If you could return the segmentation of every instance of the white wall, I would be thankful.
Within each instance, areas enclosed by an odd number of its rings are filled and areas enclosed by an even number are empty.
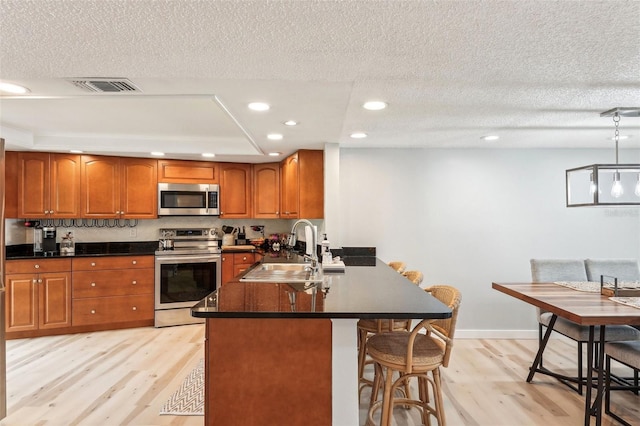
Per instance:
[[[464,297],[457,327],[462,333],[492,335],[518,335],[512,330],[534,330],[536,326],[533,307],[491,289],[491,282],[530,281],[529,258],[640,258],[640,208],[565,208],[565,169],[590,164],[607,162],[610,152],[605,150],[513,150],[375,149],[341,149],[340,160],[341,242],[343,246],[377,246],[378,257],[385,261],[404,260],[410,269],[420,269],[425,275],[424,285],[446,282],[461,289]],[[621,162],[640,162],[640,150],[621,151]]]

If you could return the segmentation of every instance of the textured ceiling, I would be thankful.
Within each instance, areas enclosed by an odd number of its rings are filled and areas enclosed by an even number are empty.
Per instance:
[[[32,90],[28,96],[0,98],[0,130],[10,148],[45,150],[84,149],[89,152],[144,156],[151,150],[163,150],[172,158],[197,158],[198,152],[215,152],[221,161],[266,161],[261,154],[271,151],[291,152],[299,148],[321,148],[326,142],[348,147],[595,147],[610,148],[613,126],[610,118],[601,118],[598,113],[615,107],[640,106],[640,2],[636,1],[208,1],[79,1],[1,0],[0,5],[0,80],[24,84]],[[139,95],[88,95],[63,79],[71,77],[127,77],[142,90]],[[622,133],[632,136],[620,146],[640,147],[640,118],[622,118]],[[388,101],[389,108],[383,111],[364,111],[360,104],[372,98]],[[262,113],[247,111],[246,103],[255,100],[269,101],[273,109]],[[353,140],[348,135],[356,130],[368,133],[367,139]],[[266,133],[284,133],[283,141],[268,141]],[[486,134],[499,134],[500,140],[489,143],[479,139]],[[281,123],[288,119],[300,120],[300,125],[290,129]]]

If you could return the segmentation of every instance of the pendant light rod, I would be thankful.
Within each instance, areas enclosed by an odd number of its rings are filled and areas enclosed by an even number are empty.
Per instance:
[[[605,117],[613,116],[617,114],[620,116],[629,117],[640,117],[640,107],[617,107],[610,110],[601,113],[600,116]]]

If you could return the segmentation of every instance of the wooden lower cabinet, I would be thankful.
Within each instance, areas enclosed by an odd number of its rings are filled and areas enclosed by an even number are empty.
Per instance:
[[[39,260],[18,260],[6,262],[6,297],[5,316],[7,337],[10,338],[14,332],[47,330],[67,327],[71,326],[71,261],[67,259],[53,259],[47,260],[41,259]]]
[[[332,324],[330,319],[276,319],[254,318],[207,318],[206,323],[205,362],[205,402],[204,413],[206,426],[276,426],[287,425],[332,426]]]
[[[258,260],[255,253],[248,252],[232,253],[227,252],[222,254],[221,258],[222,262],[221,284],[223,285],[229,282],[235,277],[246,270]]]
[[[100,325],[144,321],[154,322],[154,256],[111,256],[109,257],[83,258],[77,258],[73,260],[73,326]]]

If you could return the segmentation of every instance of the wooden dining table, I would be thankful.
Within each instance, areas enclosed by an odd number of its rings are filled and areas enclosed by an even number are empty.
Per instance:
[[[539,370],[542,358],[542,354],[551,334],[558,316],[589,328],[589,334],[587,358],[587,383],[593,383],[597,376],[596,395],[592,396],[592,386],[586,386],[584,426],[590,425],[591,417],[595,417],[596,425],[601,425],[602,419],[602,398],[604,391],[604,354],[605,330],[607,325],[640,325],[640,309],[614,302],[607,297],[598,293],[579,291],[553,283],[493,283],[491,288],[552,313],[552,317],[530,370],[527,381],[530,382],[535,372]],[[594,347],[597,342],[597,350],[594,361]],[[599,333],[595,331],[599,325]]]

